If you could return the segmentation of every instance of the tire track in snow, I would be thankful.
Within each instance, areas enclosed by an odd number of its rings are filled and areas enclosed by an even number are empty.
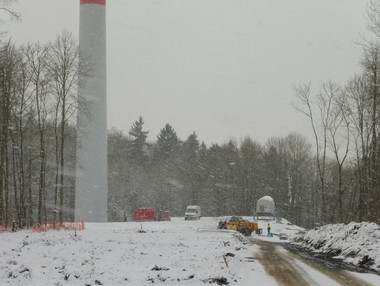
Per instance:
[[[314,286],[331,284],[340,285],[355,286],[359,285],[364,286],[368,286],[373,285],[355,277],[346,271],[335,271],[324,268],[320,266],[286,250],[280,245],[274,243],[261,240],[252,237],[248,239],[253,243],[261,246],[261,253],[256,257],[265,268],[268,273],[275,278],[278,283],[285,286],[304,285],[310,285]]]
[[[276,245],[272,243],[267,242],[252,238],[248,239],[254,244],[260,245],[261,249],[260,255],[256,257],[264,267],[268,273],[275,278],[277,282],[281,285],[285,285],[294,286],[294,285],[301,286],[307,286],[311,284],[304,278],[302,274],[299,273],[293,265],[286,260],[282,254],[276,251]]]
[[[335,271],[329,270],[316,264],[311,262],[306,259],[299,256],[288,251],[284,249],[287,253],[290,258],[305,264],[313,269],[318,271],[331,278],[337,282],[342,285],[353,286],[373,286],[373,285],[361,279],[354,276],[347,271],[343,270]]]

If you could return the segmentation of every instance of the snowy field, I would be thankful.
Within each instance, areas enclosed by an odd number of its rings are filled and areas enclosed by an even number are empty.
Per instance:
[[[186,221],[182,218],[174,218],[170,222],[87,223],[84,231],[51,231],[39,233],[28,231],[22,231],[14,233],[0,233],[0,285],[34,285],[38,286],[67,285],[89,286],[104,285],[129,285],[133,286],[154,285],[230,285],[246,286],[253,285],[278,285],[274,278],[269,275],[256,257],[260,256],[260,247],[247,242],[246,238],[236,232],[227,230],[221,231],[216,229],[219,221],[226,218],[203,218],[198,221]],[[291,225],[285,221],[281,224],[271,222],[273,232],[286,233],[291,237],[303,228]],[[278,237],[266,237],[266,222],[259,222],[259,227],[263,228],[264,236],[252,235],[266,241],[281,242]],[[379,285],[376,275],[361,276],[374,285]],[[321,274],[316,274],[317,280],[324,281]]]
[[[258,247],[248,244],[244,237],[234,231],[215,231],[219,219],[203,218],[199,221],[186,221],[182,218],[174,218],[167,222],[88,223],[85,230],[77,232],[77,237],[73,231],[53,231],[38,233],[27,231],[0,234],[1,255],[0,268],[0,285],[78,285],[82,286],[87,285],[207,285],[227,282],[231,285],[251,285],[251,281],[261,281],[265,285],[277,285],[272,277],[267,275],[262,265],[251,257],[258,251]],[[228,267],[223,259],[224,254]]]

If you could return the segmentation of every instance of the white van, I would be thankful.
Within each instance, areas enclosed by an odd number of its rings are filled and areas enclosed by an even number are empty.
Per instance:
[[[186,208],[185,215],[185,220],[199,220],[201,216],[201,210],[200,206],[189,206]]]

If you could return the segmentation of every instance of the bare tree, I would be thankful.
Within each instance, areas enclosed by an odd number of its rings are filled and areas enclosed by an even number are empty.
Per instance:
[[[59,219],[62,224],[63,221],[63,212],[65,167],[65,154],[66,127],[70,119],[76,114],[77,108],[77,92],[79,71],[84,72],[84,68],[80,69],[79,60],[78,62],[79,48],[77,43],[73,38],[71,34],[67,32],[63,32],[51,46],[49,53],[48,69],[52,79],[51,83],[56,99],[55,127],[56,151],[57,163],[59,160],[59,168],[57,165],[57,175],[59,174],[59,182],[57,177],[56,182],[59,187]],[[55,208],[57,208],[57,188],[56,186],[55,199]]]
[[[380,36],[380,2],[377,0],[370,0],[368,5],[366,13],[369,20],[368,25],[369,28],[375,35]]]
[[[304,137],[296,133],[292,133],[284,138],[270,138],[266,145],[268,150],[265,159],[265,164],[269,164],[270,169],[277,169],[275,173],[271,172],[268,179],[272,185],[267,184],[271,186],[268,191],[275,200],[278,208],[281,208],[288,218],[295,223],[300,224],[303,219],[302,216],[303,206],[308,202],[305,202],[312,190],[309,183],[312,172],[312,167],[311,146]]]
[[[339,221],[344,223],[345,219],[343,201],[343,196],[348,186],[343,184],[343,168],[348,156],[350,149],[350,129],[348,115],[349,115],[348,111],[345,107],[345,102],[346,98],[345,93],[342,93],[338,87],[334,86],[329,87],[334,89],[330,91],[333,93],[337,93],[340,95],[334,96],[334,105],[332,111],[332,117],[331,124],[329,128],[329,142],[336,162],[338,177],[337,195],[338,199]]]
[[[21,19],[21,15],[17,12],[13,10],[12,10],[8,7],[10,6],[18,0],[0,0],[0,11],[2,11],[7,14],[11,16],[11,18],[19,20]]]
[[[346,111],[348,122],[350,128],[351,140],[355,147],[355,153],[357,173],[358,202],[356,206],[354,202],[356,197],[353,193],[351,205],[352,205],[351,209],[357,208],[358,209],[357,213],[360,220],[363,220],[366,212],[368,208],[369,184],[368,170],[367,169],[369,160],[370,148],[370,142],[372,130],[370,125],[371,111],[370,105],[368,99],[368,85],[365,76],[362,75],[353,77],[346,86],[345,91],[344,89],[345,96],[343,104]]]
[[[380,178],[378,174],[380,169],[379,158],[379,147],[378,140],[379,127],[380,127],[378,119],[379,115],[379,102],[380,98],[379,93],[379,88],[378,84],[380,79],[380,48],[378,44],[373,42],[363,43],[364,54],[362,62],[364,69],[364,74],[368,88],[368,95],[366,99],[370,107],[369,111],[371,116],[367,119],[371,130],[368,166],[368,177],[370,181],[370,197],[375,200],[370,205],[368,216],[369,215],[368,219],[375,217],[378,212],[376,200],[380,199],[378,183]]]
[[[1,89],[0,100],[0,123],[1,121],[0,129],[1,127],[0,134],[0,204],[1,210],[0,223],[5,223],[7,226],[9,222],[9,179],[8,175],[9,173],[9,169],[8,144],[10,121],[11,99],[11,92],[9,70],[9,55],[10,47],[9,42],[3,49],[0,59],[0,85]]]
[[[13,121],[15,126],[17,137],[17,141],[14,145],[14,152],[16,156],[15,165],[17,165],[17,179],[14,184],[18,183],[19,189],[19,198],[20,204],[18,226],[22,227],[26,224],[27,216],[27,196],[26,198],[27,190],[26,182],[25,161],[26,161],[25,154],[25,130],[29,128],[28,121],[25,117],[31,108],[32,101],[31,100],[31,94],[28,93],[30,82],[30,76],[27,71],[22,49],[18,49],[18,71],[14,78],[15,85],[16,103],[13,107]],[[28,202],[28,203],[30,207],[30,202]]]
[[[310,184],[310,175],[312,174],[311,151],[311,145],[307,142],[305,138],[298,134],[292,133],[287,136],[284,140],[287,164],[288,168],[287,173],[288,185],[287,183],[288,191],[289,205],[292,212],[292,218],[295,223],[300,224],[302,219],[302,206],[304,205],[304,201],[308,196],[311,191]]]
[[[313,99],[311,93],[311,85],[307,84],[294,87],[294,92],[297,99],[298,103],[294,105],[295,108],[309,118],[314,135],[316,147],[316,157],[318,176],[320,183],[322,203],[322,222],[327,222],[327,198],[328,196],[326,188],[326,166],[328,146],[328,133],[331,126],[333,117],[332,118],[333,101],[336,94],[336,87],[333,82],[323,83],[319,93],[318,92]],[[317,110],[317,116],[314,115],[314,110]],[[318,126],[318,121],[321,126]]]
[[[16,145],[11,143],[11,148],[9,148],[9,143],[14,140],[17,131],[12,116],[12,109],[17,105],[17,89],[16,87],[17,81],[15,81],[18,71],[20,62],[20,57],[18,51],[9,41],[3,48],[0,60],[1,90],[0,99],[0,123],[1,121],[0,144],[0,206],[2,215],[1,218],[5,217],[5,224],[9,224],[10,208],[10,202],[11,194],[9,193],[10,179],[10,154],[14,159]],[[16,211],[18,210],[18,205],[17,186],[14,184],[14,200]],[[19,219],[19,212],[16,216],[12,215],[13,219]],[[3,205],[3,199],[5,199],[5,205]],[[12,177],[13,181],[16,177]]]
[[[49,93],[49,83],[50,79],[47,72],[47,57],[50,45],[42,46],[39,44],[34,44],[27,47],[25,51],[25,55],[27,59],[27,66],[33,88],[32,92],[34,96],[36,112],[37,114],[37,124],[40,142],[40,169],[38,203],[38,223],[43,222],[43,214],[46,220],[46,207],[45,203],[46,197],[46,124],[49,111],[49,103],[48,99]]]

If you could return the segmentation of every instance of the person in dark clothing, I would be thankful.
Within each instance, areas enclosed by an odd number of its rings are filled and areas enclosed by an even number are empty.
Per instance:
[[[17,229],[17,225],[15,221],[13,221],[12,224],[12,232],[16,232],[18,228]]]

